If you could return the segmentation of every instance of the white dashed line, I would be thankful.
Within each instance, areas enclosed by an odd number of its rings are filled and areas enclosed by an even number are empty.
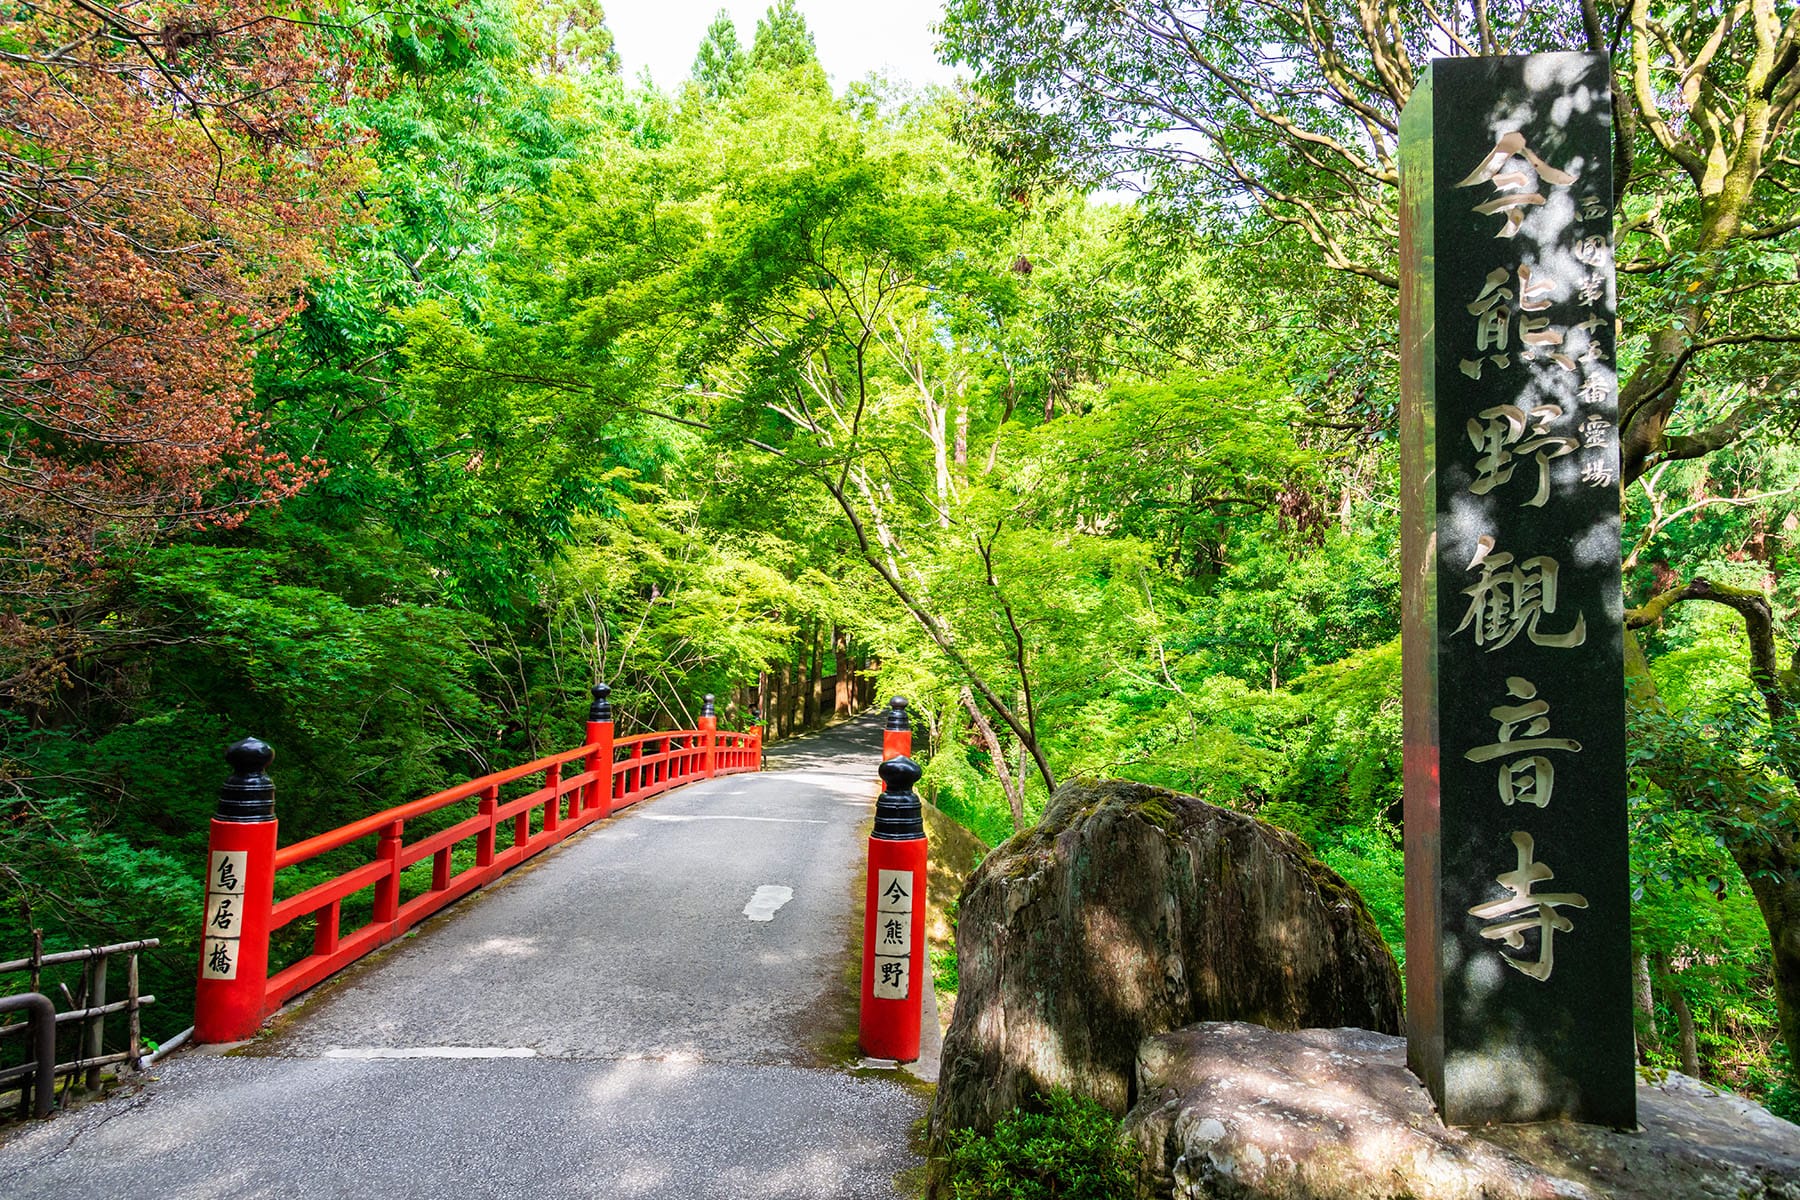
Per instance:
[[[793,891],[791,887],[772,885],[761,885],[755,892],[743,910],[743,914],[751,921],[767,922],[772,920],[775,912],[792,899]]]
[[[325,1058],[366,1060],[379,1059],[487,1059],[537,1057],[536,1050],[525,1047],[491,1047],[430,1046],[426,1047],[364,1048],[331,1048],[322,1052]]]
[[[687,822],[709,820],[778,823],[826,824],[825,820],[815,819],[785,818],[754,816],[741,816],[725,814],[669,814],[643,813],[638,815],[639,820],[667,822]]]

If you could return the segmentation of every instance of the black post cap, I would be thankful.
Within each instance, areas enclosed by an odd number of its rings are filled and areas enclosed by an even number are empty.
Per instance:
[[[262,740],[251,737],[243,739],[227,748],[225,757],[233,772],[221,787],[215,816],[218,820],[240,823],[254,823],[274,821],[274,784],[266,772],[274,756],[272,748]]]
[[[910,727],[907,712],[908,701],[902,696],[896,696],[891,699],[887,715],[886,730],[891,731],[909,731]]]
[[[716,715],[715,706],[715,696],[709,693],[704,696],[703,703],[702,716],[712,717]]]
[[[608,685],[601,683],[591,688],[593,699],[588,716],[588,722],[613,722],[613,714],[609,701],[611,689]]]
[[[920,801],[913,789],[922,776],[922,769],[911,757],[899,756],[883,762],[878,769],[885,789],[877,802],[873,837],[884,840],[917,840],[925,837]]]

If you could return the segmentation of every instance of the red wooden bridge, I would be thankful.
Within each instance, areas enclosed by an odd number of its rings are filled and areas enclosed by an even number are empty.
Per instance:
[[[642,800],[695,780],[760,769],[761,730],[719,731],[709,695],[697,728],[614,739],[609,687],[596,686],[584,744],[366,817],[279,849],[268,746],[250,738],[226,752],[234,770],[212,826],[205,933],[194,1029],[199,1042],[228,1042],[250,1037],[281,1004],[405,933],[424,919],[589,825]],[[370,859],[280,900],[279,874],[373,838]],[[271,957],[272,942],[279,932],[305,919],[313,924],[312,949],[277,969]],[[352,931],[343,930],[343,901],[373,889],[367,919]],[[449,825],[407,840],[407,822],[472,809]],[[403,894],[408,867],[431,859],[430,882],[409,898]],[[469,842],[473,850],[459,870],[454,851]],[[523,794],[503,801],[502,794],[523,784]],[[510,832],[510,844],[501,849],[502,830]]]
[[[603,689],[580,745],[280,847],[267,746],[239,742],[212,830],[196,1041],[109,1097],[0,1137],[0,1196],[62,1199],[126,1195],[439,1196],[799,1197],[898,1197],[896,1176],[917,1166],[906,1135],[924,1111],[921,1095],[887,1076],[855,1075],[857,928],[882,731],[873,716],[764,749],[759,728],[720,731],[710,711],[694,727],[615,739]]]

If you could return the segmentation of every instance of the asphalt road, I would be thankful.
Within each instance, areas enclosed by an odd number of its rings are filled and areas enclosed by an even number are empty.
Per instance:
[[[18,1131],[0,1146],[0,1196],[73,1200],[86,1197],[614,1197],[664,1200],[899,1197],[894,1176],[919,1164],[906,1142],[926,1103],[921,1091],[893,1073],[854,1072],[856,965],[851,958],[880,724],[869,718],[771,748],[764,772],[692,784],[596,825],[285,1009],[271,1032],[231,1054],[204,1048],[165,1059],[145,1086]]]

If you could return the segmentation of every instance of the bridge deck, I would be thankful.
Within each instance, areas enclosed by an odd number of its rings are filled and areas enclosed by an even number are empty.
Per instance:
[[[861,827],[871,808],[879,725],[867,719],[769,750],[766,772],[695,783],[606,821],[298,1002],[241,1052],[193,1051],[158,1066],[154,1083],[20,1132],[0,1147],[0,1193],[15,1197],[514,1197],[894,1197],[893,1175],[918,1163],[905,1147],[909,1128],[925,1109],[919,1093],[890,1078],[856,1078],[842,1069],[854,1052],[856,964],[850,959],[862,861]],[[794,895],[765,922],[747,920],[744,907],[762,885],[790,887]]]

